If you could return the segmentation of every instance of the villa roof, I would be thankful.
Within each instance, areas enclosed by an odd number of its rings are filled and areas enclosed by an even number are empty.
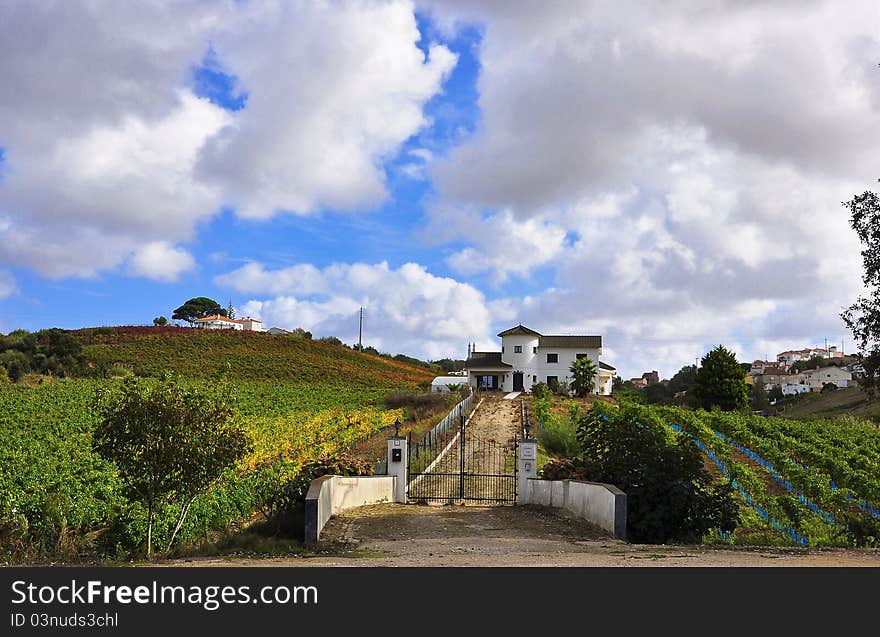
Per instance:
[[[602,336],[593,336],[577,335],[573,336],[557,335],[550,336],[541,336],[539,339],[539,347],[546,348],[602,348]]]
[[[522,325],[523,324],[519,324],[514,327],[501,332],[497,335],[500,337],[512,335],[522,335],[541,336],[541,334]]]
[[[512,366],[502,361],[500,352],[473,352],[466,362],[466,366],[468,369],[491,368],[512,368]]]

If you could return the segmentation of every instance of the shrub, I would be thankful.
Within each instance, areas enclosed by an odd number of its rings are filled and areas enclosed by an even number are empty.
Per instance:
[[[538,400],[543,399],[549,399],[551,395],[551,389],[545,382],[540,382],[532,385],[531,390],[532,395]]]
[[[634,406],[616,408],[595,402],[592,409],[578,420],[577,436],[588,478],[593,481],[613,484],[627,493],[627,509],[628,535],[632,541],[652,543],[699,542],[708,529],[717,528],[729,533],[736,527],[738,509],[733,497],[733,488],[728,482],[712,485],[712,479],[705,469],[700,450],[683,434],[674,434],[655,416]]]
[[[573,458],[559,458],[557,459],[552,459],[541,468],[538,473],[539,478],[547,480],[562,480],[566,479],[583,480],[589,480],[590,471],[581,460]]]
[[[546,451],[551,454],[566,457],[572,457],[578,454],[578,442],[576,438],[574,425],[557,416],[551,414],[543,423],[543,426],[539,433],[540,440]]]
[[[279,462],[263,468],[253,479],[254,489],[259,492],[258,505],[266,520],[270,531],[275,534],[282,533],[300,536],[302,532],[302,518],[305,500],[311,481],[325,475],[338,475],[347,476],[372,475],[374,471],[372,463],[356,457],[347,451],[315,459],[300,467],[288,462]]]

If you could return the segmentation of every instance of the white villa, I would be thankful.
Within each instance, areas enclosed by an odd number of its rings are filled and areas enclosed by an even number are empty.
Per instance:
[[[478,352],[469,350],[466,366],[469,384],[478,389],[497,389],[505,392],[530,390],[532,385],[540,382],[551,384],[564,381],[570,383],[570,366],[577,358],[590,357],[598,371],[594,386],[594,394],[610,396],[616,369],[599,359],[602,353],[602,336],[565,336],[543,335],[520,324],[498,334],[502,341],[501,352]]]
[[[264,331],[261,320],[248,317],[241,319],[230,319],[221,315],[211,315],[194,321],[195,327],[205,329],[226,329],[250,331]]]

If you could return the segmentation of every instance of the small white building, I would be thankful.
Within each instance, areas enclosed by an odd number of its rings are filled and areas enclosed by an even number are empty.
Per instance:
[[[246,317],[242,319],[233,319],[242,325],[242,329],[246,331],[256,331],[260,332],[264,331],[264,329],[261,320],[250,317]]]
[[[194,324],[196,328],[217,330],[222,329],[242,330],[244,329],[243,325],[239,322],[221,315],[212,315],[199,319],[195,319]]]
[[[431,386],[431,392],[447,392],[456,391],[459,387],[463,386],[467,383],[467,379],[462,376],[441,376],[433,379]]]
[[[571,382],[570,365],[579,358],[590,357],[598,372],[594,382],[594,394],[607,395],[611,393],[613,379],[616,373],[615,367],[599,360],[602,350],[602,336],[572,335],[543,335],[520,324],[497,335],[501,338],[501,352],[484,352],[470,351],[466,363],[469,383],[475,388],[505,391],[530,391],[532,385],[540,382],[550,384]]]
[[[780,386],[784,396],[788,396],[806,393],[810,393],[812,390],[809,384],[784,384]]]
[[[220,315],[211,315],[194,321],[195,327],[203,329],[214,329],[212,330],[225,329],[251,331],[264,331],[260,320],[249,317],[242,319],[233,319]]]

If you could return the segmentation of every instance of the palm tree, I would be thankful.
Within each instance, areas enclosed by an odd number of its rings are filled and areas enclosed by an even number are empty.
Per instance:
[[[576,360],[571,364],[570,369],[573,378],[571,386],[577,396],[582,397],[592,392],[597,372],[597,367],[589,357],[585,356]]]

